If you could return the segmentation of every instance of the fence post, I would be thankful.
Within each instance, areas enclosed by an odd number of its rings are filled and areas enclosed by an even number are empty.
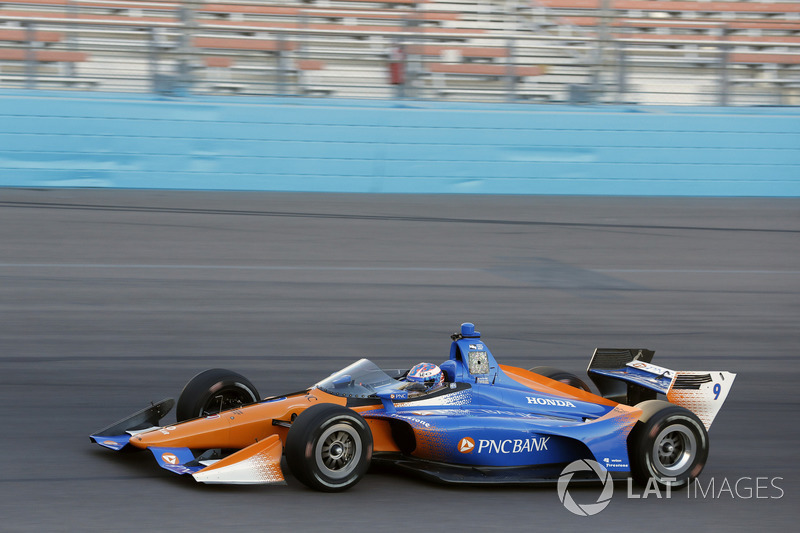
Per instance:
[[[193,47],[193,39],[195,27],[195,23],[194,10],[196,2],[194,0],[190,0],[179,8],[181,28],[178,44],[178,50],[179,56],[176,67],[175,78],[175,88],[178,94],[183,95],[188,95],[191,91],[193,83],[193,70],[192,66],[194,58]]]
[[[80,50],[78,41],[75,37],[73,31],[67,31],[66,34],[65,44],[71,49],[78,52]],[[74,0],[67,0],[66,11],[70,19],[77,19],[79,15],[79,7],[75,4]],[[70,77],[77,77],[77,70],[74,62],[68,62],[66,65],[66,74]],[[77,25],[71,24],[69,29],[74,29]]]
[[[591,91],[593,104],[599,102],[604,92],[603,83],[602,79],[608,65],[607,60],[607,48],[611,41],[611,37],[609,29],[609,20],[612,16],[611,7],[611,0],[601,0],[600,4],[599,23],[596,40],[595,57],[592,74]]]
[[[282,96],[286,95],[286,69],[287,71],[286,62],[287,61],[286,54],[286,37],[282,32],[277,34],[277,66],[276,89],[277,95]]]
[[[28,89],[35,89],[36,85],[37,65],[36,51],[37,49],[35,25],[33,22],[24,22],[26,42],[25,67],[26,78],[25,81],[25,87]]]
[[[617,103],[624,103],[627,92],[627,59],[624,42],[618,40],[617,45],[618,59],[617,72],[618,76],[617,83]]]
[[[151,91],[154,93],[159,93],[161,89],[159,77],[159,68],[158,64],[159,60],[159,51],[158,34],[159,28],[155,27],[150,27],[149,30],[150,37],[149,42],[149,60],[148,64],[151,83]]]
[[[507,51],[507,67],[506,71],[507,81],[507,100],[513,103],[516,99],[516,93],[517,79],[515,61],[515,43],[513,38],[509,38],[506,45]]]
[[[730,46],[727,39],[729,31],[727,26],[721,26],[721,37],[719,47],[720,51],[719,62],[719,93],[718,104],[721,106],[729,106],[729,93],[730,89],[729,74],[729,56]]]
[[[427,69],[426,60],[424,54],[422,54],[412,60],[411,55],[408,51],[418,51],[424,48],[424,36],[420,36],[417,32],[419,4],[415,4],[413,13],[409,16],[404,17],[403,24],[403,32],[407,34],[406,36],[401,35],[398,43],[403,55],[400,67],[403,79],[403,83],[398,85],[398,95],[402,98],[410,97],[425,98],[425,93],[424,86],[420,87],[417,86],[417,78],[419,78],[421,73]]]
[[[300,31],[298,39],[297,37],[296,61],[301,61],[307,58],[306,49],[306,41],[309,35],[304,31],[308,28],[309,22],[309,15],[304,9],[299,12],[299,21]],[[306,91],[306,77],[304,70],[297,68],[295,93],[301,95],[305,95]]]

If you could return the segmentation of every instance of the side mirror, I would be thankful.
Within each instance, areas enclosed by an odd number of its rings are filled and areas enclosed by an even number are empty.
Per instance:
[[[395,413],[396,410],[392,401],[401,400],[408,400],[408,392],[404,390],[389,390],[387,391],[383,391],[376,393],[377,397],[381,399],[383,406],[387,413]]]
[[[333,384],[335,388],[349,386],[353,381],[352,377],[348,374],[346,374],[336,378],[336,379],[332,380],[332,384]]]

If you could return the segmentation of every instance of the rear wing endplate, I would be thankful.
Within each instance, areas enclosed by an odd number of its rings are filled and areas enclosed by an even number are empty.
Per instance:
[[[737,374],[724,371],[674,371],[651,363],[655,351],[643,349],[598,349],[594,352],[587,371],[589,376],[598,388],[603,396],[614,401],[631,405],[647,400],[657,398],[658,393],[666,396],[667,401],[693,411],[708,429],[725,401]]]

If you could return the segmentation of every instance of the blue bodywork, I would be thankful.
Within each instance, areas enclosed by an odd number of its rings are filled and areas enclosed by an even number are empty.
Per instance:
[[[461,333],[453,336],[449,359],[440,365],[446,376],[444,387],[415,397],[403,388],[405,382],[390,377],[367,360],[360,361],[316,385],[327,392],[352,398],[354,402],[361,398],[380,398],[383,407],[361,413],[364,418],[383,419],[401,427],[411,427],[414,441],[406,446],[404,462],[410,458],[465,467],[534,467],[568,463],[580,458],[593,459],[613,472],[629,472],[627,435],[638,417],[638,410],[614,405],[596,396],[575,391],[575,395],[545,387],[536,390],[509,376],[500,366],[472,324],[462,324]],[[598,403],[587,401],[596,398]]]

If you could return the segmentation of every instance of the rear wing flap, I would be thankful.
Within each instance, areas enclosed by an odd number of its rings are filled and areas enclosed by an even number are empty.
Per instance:
[[[652,361],[655,352],[647,349],[618,349],[596,348],[587,369],[588,375],[598,388],[602,396],[619,403],[634,404],[649,399],[654,399],[658,391],[648,392],[647,383],[642,380],[635,380],[627,376],[627,364],[634,361],[648,363]]]
[[[708,429],[725,400],[737,374],[723,371],[674,371],[651,363],[655,351],[643,349],[598,349],[594,352],[587,371],[590,378],[598,388],[602,396],[617,402],[632,405],[651,399],[656,399],[659,393],[664,395],[669,402],[685,407],[695,413]]]

